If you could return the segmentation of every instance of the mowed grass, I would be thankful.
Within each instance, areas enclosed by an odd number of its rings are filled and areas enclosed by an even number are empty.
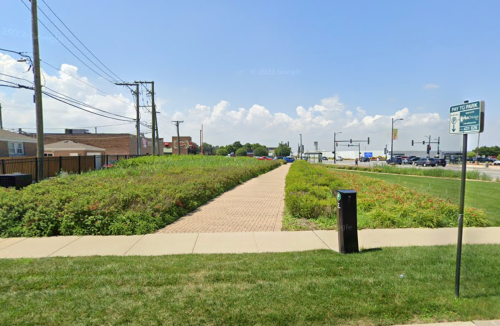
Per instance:
[[[461,299],[454,298],[455,246],[392,248],[365,251],[360,254],[342,255],[327,250],[287,253],[224,255],[188,255],[149,257],[97,257],[0,260],[0,324],[5,325],[278,325],[388,325],[410,323],[500,319],[500,247],[493,245],[466,245],[463,250]]]
[[[358,173],[368,177],[376,178],[401,185],[405,187],[433,195],[443,199],[449,199],[458,205],[460,198],[460,180],[427,177],[423,177],[402,175],[396,175],[377,173],[371,173],[355,171],[348,171],[354,173]],[[500,226],[500,208],[499,204],[500,196],[500,183],[496,182],[466,181],[466,186],[465,203],[466,207],[472,207],[485,210],[488,220],[492,226]]]

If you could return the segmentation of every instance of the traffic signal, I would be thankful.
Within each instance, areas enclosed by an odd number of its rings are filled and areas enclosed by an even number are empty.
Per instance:
[[[368,136],[368,142],[367,142],[369,146],[370,142],[370,138]]]
[[[384,148],[384,155],[388,154],[387,153],[387,148]]]
[[[431,146],[429,145],[427,145],[427,154],[429,154],[431,150]]]
[[[336,142],[335,146],[338,147],[338,142]]]
[[[412,140],[412,146],[414,146],[414,140]]]
[[[422,144],[425,145],[425,141],[423,141]]]
[[[350,139],[350,143],[352,144],[352,139]]]

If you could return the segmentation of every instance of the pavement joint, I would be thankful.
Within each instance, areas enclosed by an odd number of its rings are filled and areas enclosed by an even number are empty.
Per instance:
[[[128,250],[127,249],[123,255],[125,255],[123,256],[127,255],[128,252],[133,249],[136,244],[143,239],[145,235],[143,235],[138,239],[137,240],[137,241],[133,243],[131,247]]]
[[[73,243],[82,238],[83,237],[79,237],[74,240],[59,248],[53,252],[46,256],[46,257],[50,257],[56,253],[57,252],[63,249]]]

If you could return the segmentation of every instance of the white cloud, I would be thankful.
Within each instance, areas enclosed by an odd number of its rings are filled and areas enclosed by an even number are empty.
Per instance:
[[[435,84],[431,83],[429,83],[425,85],[424,84],[423,89],[427,90],[431,90],[440,88],[440,85]]]

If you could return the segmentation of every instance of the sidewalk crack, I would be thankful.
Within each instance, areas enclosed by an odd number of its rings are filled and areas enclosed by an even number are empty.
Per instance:
[[[142,235],[129,249],[121,256],[126,256],[127,253],[141,240],[142,240],[145,235]]]

